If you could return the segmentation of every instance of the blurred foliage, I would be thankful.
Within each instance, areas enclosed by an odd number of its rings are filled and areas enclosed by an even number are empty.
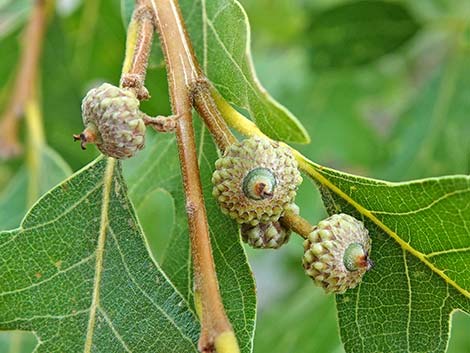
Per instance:
[[[316,14],[309,19],[310,24],[305,36],[305,45],[310,51],[311,62],[315,70],[330,69],[338,69],[347,67],[367,64],[398,48],[411,38],[420,27],[416,21],[402,4],[379,1],[366,0],[341,4]]]
[[[27,0],[2,0],[0,3],[0,40],[6,37],[23,23],[27,17],[28,13],[31,8],[31,2]]]
[[[397,181],[429,176],[470,173],[470,70],[467,64],[470,60],[470,2],[456,0],[393,1],[394,6],[402,7],[412,23],[419,23],[422,28],[403,45],[391,47],[379,55],[369,56],[367,65],[332,67],[325,71],[310,65],[317,54],[309,44],[314,39],[308,30],[319,24],[312,22],[322,14],[346,5],[344,0],[241,0],[250,18],[253,56],[260,81],[275,98],[290,109],[308,130],[313,143],[298,148],[313,160],[328,166],[362,175]],[[118,82],[125,36],[119,1],[74,1],[78,6],[74,10],[57,12],[49,24],[42,63],[42,102],[48,144],[75,170],[92,160],[97,152],[92,146],[83,153],[70,136],[82,129],[80,110],[81,99],[90,86],[99,81]],[[343,352],[339,341],[333,297],[322,294],[303,274],[300,261],[301,241],[293,238],[292,243],[278,252],[249,251],[249,255],[258,284],[259,310],[254,352]],[[168,198],[157,190],[144,201],[137,212],[157,256],[165,243],[172,206]],[[16,25],[0,33],[0,112],[5,106],[19,53],[20,26]],[[146,80],[153,99],[143,104],[143,109],[150,114],[168,114],[169,110],[167,87],[164,70],[157,59]],[[458,312],[453,319],[452,332],[448,351],[452,353],[470,352],[470,316]],[[318,194],[309,180],[305,180],[299,193],[298,202],[305,217],[315,223],[325,215]],[[31,352],[33,338],[24,341],[8,340],[9,333],[0,333],[0,352]],[[5,188],[22,164],[20,160],[0,164],[0,190]],[[329,52],[328,47],[322,47],[338,66],[342,63],[339,57],[351,55],[350,41],[344,42],[341,52]],[[348,6],[355,7],[355,1],[348,1]],[[369,30],[362,27],[357,30],[365,33]],[[385,38],[376,42],[385,45]]]

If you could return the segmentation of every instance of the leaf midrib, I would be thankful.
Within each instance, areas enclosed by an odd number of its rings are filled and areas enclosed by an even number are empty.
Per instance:
[[[100,216],[101,217],[100,224],[99,234],[96,252],[95,272],[91,304],[84,349],[84,353],[90,353],[92,347],[96,318],[96,314],[99,304],[100,287],[103,269],[104,251],[107,231],[109,220],[108,216],[109,210],[111,188],[113,180],[114,170],[116,160],[112,158],[108,158],[103,179],[103,198]]]
[[[467,298],[470,298],[470,291],[463,288],[427,259],[427,256],[414,248],[410,244],[406,242],[395,232],[378,219],[373,213],[364,207],[344,192],[323,175],[321,172],[322,167],[317,165],[311,161],[304,157],[301,162],[301,167],[311,176],[318,181],[318,182],[332,191],[342,198],[357,210],[361,214],[369,219],[386,233],[399,244],[402,249],[407,251],[417,258],[438,275],[448,284],[452,286]]]

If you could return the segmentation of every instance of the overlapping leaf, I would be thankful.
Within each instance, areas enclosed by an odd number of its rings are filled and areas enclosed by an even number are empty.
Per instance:
[[[241,4],[235,0],[216,0],[210,1],[202,0],[196,1],[184,0],[179,2],[188,31],[198,58],[203,67],[204,72],[226,99],[238,107],[246,110],[255,121],[261,130],[274,139],[290,142],[303,143],[308,143],[310,139],[307,132],[295,116],[283,106],[273,99],[260,83],[256,75],[251,57],[250,44],[250,30],[247,16]],[[129,0],[121,0],[123,22],[127,24],[131,16],[133,8],[133,2]]]
[[[0,230],[5,230],[17,227],[20,223],[30,205],[40,196],[71,174],[71,170],[56,152],[46,146],[41,146],[38,151],[38,162],[37,169],[29,169],[25,166],[13,177],[11,181],[5,188],[3,192],[0,196]]]
[[[39,342],[36,352],[88,352],[92,351],[109,352],[195,352],[199,326],[196,319],[183,299],[150,257],[132,206],[125,195],[127,191],[120,172],[114,161],[100,158],[48,193],[36,204],[16,230],[0,233],[0,246],[2,254],[0,261],[0,330],[24,330],[34,332]]]
[[[392,3],[385,1],[365,0],[361,1],[343,3],[321,12],[310,18],[311,24],[306,36],[305,42],[310,51],[312,65],[316,69],[335,69],[368,63],[396,49],[411,38],[416,33],[420,26],[406,7],[399,3]]]
[[[30,11],[31,7],[31,2],[24,0],[6,0],[1,2],[0,3],[0,40],[8,36],[12,32],[18,28],[26,19]]]
[[[404,183],[389,183],[358,177],[324,168],[313,167],[315,177],[319,182],[325,204],[331,213],[346,212],[364,221],[372,236],[372,256],[375,266],[365,277],[359,287],[337,297],[341,334],[346,350],[352,352],[375,352],[379,351],[396,352],[444,352],[449,338],[449,315],[457,309],[470,313],[470,184],[470,176],[443,177]]]
[[[307,133],[300,123],[288,110],[273,99],[260,84],[255,74],[250,51],[250,30],[247,16],[240,4],[236,0],[196,1],[185,0],[180,2],[184,18],[197,55],[203,67],[205,73],[227,100],[238,107],[246,110],[255,121],[261,130],[274,139],[300,143],[306,143],[310,141]]]

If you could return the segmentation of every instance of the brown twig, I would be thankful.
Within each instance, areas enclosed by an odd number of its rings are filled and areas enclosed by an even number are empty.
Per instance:
[[[163,51],[165,56],[173,114],[179,117],[176,128],[176,133],[184,185],[194,271],[194,281],[196,304],[201,322],[201,335],[199,341],[199,349],[203,352],[212,352],[215,348],[218,353],[239,352],[238,346],[233,330],[224,310],[219,290],[211,248],[207,218],[202,192],[192,119],[192,100],[190,88],[202,75],[186,32],[180,11],[176,0],[147,0],[142,2],[150,5],[154,13]]]
[[[286,228],[290,229],[304,238],[307,238],[312,231],[313,227],[307,220],[300,216],[292,210],[287,210],[280,219],[281,224]]]
[[[191,93],[194,107],[203,119],[206,126],[209,130],[215,141],[218,147],[221,151],[225,151],[227,147],[236,142],[236,138],[230,130],[227,124],[223,118],[217,106],[211,93],[211,85],[206,78],[201,78],[194,83],[191,89]]]
[[[148,91],[144,86],[149,56],[151,49],[153,38],[153,34],[155,30],[155,22],[153,13],[147,1],[137,0],[133,14],[127,30],[126,53],[122,71],[120,83],[121,87],[133,89],[136,95],[139,100],[145,100],[150,98]]]
[[[36,0],[34,4],[28,24],[23,33],[23,48],[13,89],[11,99],[5,110],[3,118],[0,123],[0,158],[11,158],[21,153],[21,145],[18,138],[19,120],[24,111],[26,102],[30,97],[37,75],[38,64],[41,52],[46,24],[47,0]]]
[[[192,107],[194,106],[203,119],[219,148],[223,151],[236,140],[220,112],[212,94],[213,88],[203,74],[196,59],[176,0],[144,0],[138,2],[138,6],[148,6],[152,9],[166,62],[172,109],[175,119],[180,162],[182,170],[191,243],[194,272],[195,306],[201,321],[201,335],[199,341],[199,351],[205,352],[232,353],[240,352],[231,324],[226,315],[220,295],[211,248],[207,218],[202,191],[192,119]],[[286,212],[282,220],[284,224],[305,237],[313,228],[307,221],[292,212]]]

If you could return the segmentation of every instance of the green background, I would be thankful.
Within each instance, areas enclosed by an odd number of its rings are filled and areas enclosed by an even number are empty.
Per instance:
[[[243,0],[243,5],[249,16],[252,33],[252,53],[260,81],[274,97],[298,117],[311,136],[312,144],[295,146],[311,159],[321,164],[355,174],[395,181],[450,174],[470,174],[470,168],[470,29],[469,24],[470,5],[462,1],[395,1],[399,9],[382,12],[354,2],[345,16],[341,11],[342,1]],[[93,146],[83,152],[71,141],[71,134],[81,131],[80,102],[87,90],[98,81],[118,82],[124,45],[125,33],[118,0],[60,2],[48,29],[43,54],[41,92],[47,142],[75,171],[98,155]],[[295,237],[288,245],[277,251],[258,251],[247,248],[258,286],[258,317],[254,352],[342,352],[337,327],[334,297],[325,295],[305,277],[301,265],[302,243]],[[17,14],[11,26],[0,27],[0,112],[5,108],[18,59],[21,23],[28,1],[17,2],[14,9],[5,1],[0,3],[0,19]],[[164,192],[154,192],[140,208],[139,216],[157,258],[171,227],[173,200]],[[166,79],[160,53],[156,48],[147,80],[152,99],[141,108],[152,115],[169,113]],[[297,201],[305,217],[315,223],[325,216],[318,193],[307,178],[299,191]],[[449,352],[460,353],[470,352],[470,317],[458,312],[453,318]],[[0,352],[32,352],[35,343],[32,335],[0,333]],[[24,161],[20,158],[0,164],[0,198],[8,192],[6,185],[13,180]],[[391,22],[383,27],[368,19],[380,19],[380,15]],[[345,37],[345,33],[356,33],[356,38]]]

